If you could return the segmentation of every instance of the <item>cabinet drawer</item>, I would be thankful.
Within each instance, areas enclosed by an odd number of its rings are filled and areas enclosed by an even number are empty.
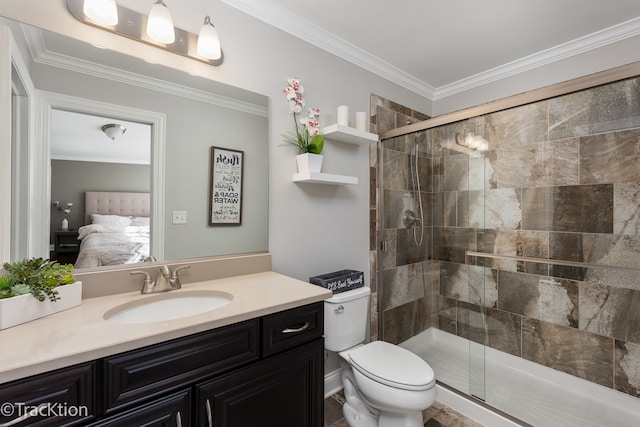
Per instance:
[[[225,327],[110,357],[104,359],[103,379],[105,386],[104,406],[105,414],[109,414],[140,399],[152,397],[205,377],[224,372],[230,369],[258,359],[258,318]]]
[[[285,350],[312,340],[323,336],[323,331],[324,323],[323,319],[324,313],[323,302],[314,303],[266,316],[263,319],[263,354],[265,357]]]
[[[3,409],[0,415],[0,425],[5,423],[15,426],[70,426],[82,423],[95,417],[96,410],[94,393],[95,375],[95,363],[88,363],[58,370],[16,381],[0,386],[0,401],[3,405]],[[28,416],[21,422],[13,424],[10,423],[36,407],[40,408],[35,416]]]

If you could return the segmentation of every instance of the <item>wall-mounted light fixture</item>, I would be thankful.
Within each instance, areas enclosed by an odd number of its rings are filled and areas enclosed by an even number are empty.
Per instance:
[[[147,16],[117,5],[115,0],[66,0],[67,7],[71,14],[80,22],[139,41],[188,57],[213,65],[220,65],[223,61],[223,56],[217,31],[207,15],[199,36],[179,28],[174,27],[169,9],[162,0],[156,0]]]
[[[467,132],[463,133],[455,133],[455,142],[459,145],[470,149],[474,151],[482,152],[488,150],[488,143],[486,139],[478,135],[476,135],[472,132]]]
[[[149,13],[147,21],[147,28],[146,33],[151,39],[160,43],[171,44],[175,42],[175,32],[172,18],[169,10],[162,0],[156,0]]]
[[[117,6],[115,0],[84,0],[83,7],[83,12],[88,18],[97,23],[105,25],[117,25],[118,21],[118,17]]]
[[[199,55],[205,58],[214,60],[221,57],[221,47],[217,31],[211,21],[209,16],[206,16],[198,37],[197,51]]]
[[[102,129],[102,130],[106,136],[113,140],[122,135],[126,132],[126,127],[122,125],[118,124],[106,124],[100,128]]]

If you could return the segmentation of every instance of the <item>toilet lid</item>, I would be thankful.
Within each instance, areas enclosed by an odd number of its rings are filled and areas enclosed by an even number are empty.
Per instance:
[[[432,387],[435,380],[435,375],[433,370],[425,361],[415,354],[401,347],[382,341],[375,341],[351,351],[349,355],[353,367],[366,376],[376,381],[396,388],[412,390],[423,390]]]

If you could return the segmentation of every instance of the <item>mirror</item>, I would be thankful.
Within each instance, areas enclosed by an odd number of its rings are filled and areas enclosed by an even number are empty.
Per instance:
[[[135,57],[96,47],[81,41],[0,17],[0,24],[10,28],[25,69],[35,90],[27,102],[33,107],[20,117],[27,117],[31,131],[28,137],[15,137],[14,153],[21,153],[16,161],[13,182],[26,173],[17,163],[25,164],[25,155],[29,160],[32,185],[25,184],[26,180],[12,183],[12,223],[20,225],[19,232],[12,232],[10,256],[12,260],[28,256],[49,256],[49,228],[60,223],[60,211],[51,202],[73,203],[71,227],[75,229],[84,211],[83,191],[76,188],[72,194],[61,191],[59,183],[51,181],[52,167],[59,177],[60,161],[52,166],[50,148],[56,112],[82,113],[148,125],[151,129],[150,194],[151,202],[151,256],[167,260],[268,251],[268,100],[266,96],[140,60]],[[242,183],[242,222],[238,225],[209,226],[208,221],[210,182],[210,150],[214,146],[244,152]],[[84,165],[90,172],[100,170],[101,188],[88,188],[84,191],[126,191],[130,187],[109,178],[110,173],[101,171],[109,165],[100,161],[100,168]],[[173,212],[186,213],[186,223],[173,224]],[[87,181],[80,175],[73,175],[77,182]],[[27,217],[27,225],[19,221]]]

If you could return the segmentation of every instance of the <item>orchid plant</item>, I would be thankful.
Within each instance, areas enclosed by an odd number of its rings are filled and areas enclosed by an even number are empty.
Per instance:
[[[296,148],[300,154],[306,153],[319,154],[322,152],[324,141],[324,136],[320,134],[318,117],[320,113],[319,109],[310,108],[307,116],[302,118],[298,119],[298,114],[302,113],[305,108],[305,103],[303,95],[304,89],[299,80],[295,78],[291,78],[287,80],[288,84],[284,91],[289,104],[289,109],[294,119],[295,131],[289,133],[284,136],[285,142]]]

